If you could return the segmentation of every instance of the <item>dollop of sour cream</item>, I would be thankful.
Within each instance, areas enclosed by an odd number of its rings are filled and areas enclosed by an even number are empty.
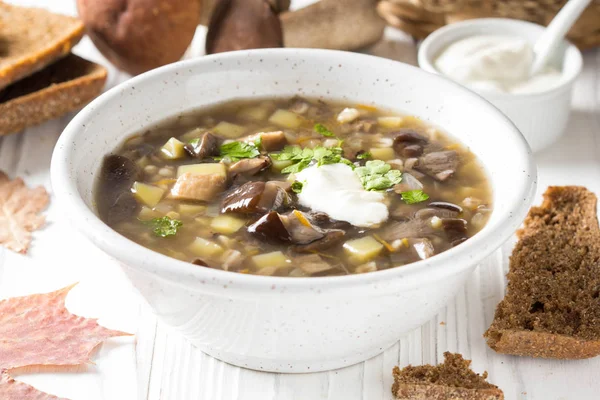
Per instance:
[[[326,213],[333,219],[347,222],[358,227],[372,227],[380,224],[388,219],[389,213],[388,209],[384,202],[385,197],[383,193],[365,190],[358,177],[349,165],[338,163],[319,166],[314,166],[307,168],[296,174],[296,180],[303,183],[302,191],[298,195],[300,204],[315,211]]]
[[[534,58],[532,46],[526,41],[518,37],[486,35],[465,38],[453,43],[445,49],[435,61],[434,66],[441,73],[460,83],[477,91],[492,92],[523,93],[530,93],[543,92],[559,85],[562,79],[561,73],[555,68],[547,67],[536,75],[530,77],[530,72]]]

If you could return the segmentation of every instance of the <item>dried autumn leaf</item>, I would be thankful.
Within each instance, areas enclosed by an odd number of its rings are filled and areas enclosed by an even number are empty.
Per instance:
[[[26,186],[21,178],[10,180],[4,172],[0,171],[0,243],[14,251],[25,254],[27,251],[31,242],[31,232],[38,229],[44,225],[45,221],[45,217],[37,214],[48,206],[49,198],[47,191],[42,187],[31,189]]]
[[[9,370],[28,366],[52,366],[79,365],[89,362],[90,353],[103,341],[111,337],[129,335],[129,334],[104,328],[93,319],[84,318],[72,314],[65,308],[65,299],[73,285],[54,292],[13,298],[0,301],[0,400],[41,400],[58,399],[57,397],[45,394],[30,386],[12,379],[9,374]]]

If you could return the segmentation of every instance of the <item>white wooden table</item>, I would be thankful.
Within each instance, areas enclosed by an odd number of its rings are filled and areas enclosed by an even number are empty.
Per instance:
[[[136,338],[113,339],[105,343],[94,357],[95,365],[53,372],[32,370],[19,374],[18,378],[48,392],[75,400],[193,400],[231,399],[368,400],[391,399],[392,367],[396,365],[438,363],[444,351],[460,352],[467,358],[472,358],[475,371],[488,370],[490,381],[504,389],[507,400],[573,400],[596,399],[600,396],[600,358],[578,361],[553,361],[497,355],[485,345],[482,335],[491,322],[495,306],[503,295],[508,256],[513,243],[508,243],[480,266],[457,297],[431,321],[402,338],[383,354],[361,364],[335,371],[314,374],[292,375],[262,373],[231,366],[205,355],[157,321],[125,278],[116,263],[93,246],[66,224],[54,201],[47,210],[48,226],[37,234],[27,257],[0,248],[0,298],[54,290],[74,282],[81,282],[68,297],[67,304],[71,311],[89,317],[97,317],[108,327],[137,333]],[[580,184],[600,194],[600,50],[585,53],[585,69],[575,88],[572,117],[565,136],[551,148],[537,155],[539,170],[538,202],[547,185]],[[0,140],[0,168],[12,176],[22,176],[29,185],[43,185],[51,192],[49,165],[53,147],[69,116]],[[41,6],[75,15],[74,0],[10,0],[16,4]],[[86,37],[76,49],[78,53],[108,66]],[[392,45],[409,50],[401,59],[414,60],[412,44],[396,32],[390,32],[391,37],[405,40]],[[128,78],[110,66],[109,87]],[[193,44],[192,54],[203,46],[200,34]]]

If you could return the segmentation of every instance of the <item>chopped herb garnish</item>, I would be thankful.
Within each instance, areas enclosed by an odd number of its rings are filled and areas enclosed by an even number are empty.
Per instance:
[[[330,130],[322,124],[318,123],[314,125],[314,131],[326,137],[335,137],[335,134]]]
[[[182,221],[178,220],[166,216],[161,218],[155,218],[151,220],[144,222],[153,227],[153,233],[157,236],[161,237],[165,237],[174,236],[177,232],[179,228],[183,225]]]
[[[255,143],[246,143],[236,141],[227,143],[220,146],[220,155],[219,159],[228,159],[233,162],[238,161],[241,159],[250,158],[255,158],[259,156],[260,152],[257,147]]]
[[[302,148],[298,146],[286,146],[280,153],[271,153],[270,157],[275,160],[280,161],[286,160],[295,162],[293,164],[283,169],[281,172],[285,174],[292,173],[296,173],[308,167],[314,160],[317,166],[320,166],[328,164],[343,163],[354,166],[350,161],[342,157],[343,150],[339,147],[329,147],[317,146],[313,149],[309,148]]]
[[[429,196],[421,190],[420,189],[418,190],[414,190],[403,192],[401,194],[402,200],[407,204],[414,204],[425,201],[429,199]]]
[[[291,190],[295,193],[297,194],[301,193],[302,189],[303,189],[304,183],[299,181],[294,181],[291,186]]]
[[[254,141],[254,146],[258,149],[260,149],[262,146],[262,136],[260,135],[258,135],[256,139]]]
[[[371,161],[367,161],[365,166],[355,168],[356,173],[359,177],[363,186],[367,190],[385,190],[401,182],[402,179],[401,172],[397,170],[392,170],[390,165],[380,160],[375,160]]]
[[[356,158],[360,160],[365,160],[371,158],[372,158],[372,156],[370,152],[363,152],[358,154],[357,154]]]

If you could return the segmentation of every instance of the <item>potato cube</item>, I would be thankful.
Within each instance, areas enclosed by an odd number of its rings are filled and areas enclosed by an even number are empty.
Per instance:
[[[144,221],[148,221],[153,219],[162,217],[161,213],[146,206],[142,206],[138,214],[138,219]]]
[[[184,143],[173,137],[172,136],[161,148],[161,153],[162,157],[166,159],[171,160],[179,159],[185,157]]]
[[[251,258],[253,262],[257,269],[268,268],[266,267],[277,268],[284,267],[289,265],[291,261],[280,251],[275,251],[273,252],[256,255]]]
[[[393,148],[388,147],[386,148],[372,148],[368,151],[372,154],[371,155],[374,160],[380,160],[387,161],[395,158],[395,153]]]
[[[385,128],[398,128],[402,126],[404,119],[403,117],[392,116],[389,116],[385,117],[379,117],[377,120],[379,126]]]
[[[183,142],[188,142],[194,139],[200,138],[206,131],[206,129],[202,128],[195,128],[181,135],[179,139]]]
[[[202,164],[198,164],[184,165],[178,167],[177,174],[177,178],[188,172],[194,175],[203,175],[216,174],[220,176],[226,177],[227,173],[226,166],[221,163],[206,163]]]
[[[241,118],[254,121],[262,121],[266,119],[270,110],[266,107],[262,106],[255,106],[253,107],[247,107],[242,109],[238,114]]]
[[[188,246],[188,250],[195,255],[202,258],[211,258],[213,259],[221,255],[225,251],[222,247],[216,243],[206,239],[198,237]]]
[[[220,121],[212,130],[215,134],[228,138],[233,139],[237,138],[243,135],[246,130],[246,127],[224,121]]]
[[[202,214],[206,211],[207,207],[205,205],[189,204],[188,204],[183,203],[178,205],[178,210],[181,215],[190,216],[195,216],[201,214]]]
[[[292,128],[297,128],[303,123],[303,118],[297,114],[290,111],[285,110],[279,109],[273,113],[269,119],[269,122],[285,128],[294,129]]]
[[[166,190],[155,186],[139,182],[134,182],[132,188],[132,192],[137,200],[150,208],[154,208],[160,201],[164,195]]]
[[[355,265],[360,265],[368,262],[379,255],[384,247],[381,243],[371,236],[367,236],[360,238],[347,241],[343,246],[346,254],[350,262]]]
[[[216,232],[221,233],[226,235],[230,235],[236,232],[246,224],[245,220],[231,216],[228,214],[221,214],[212,219],[210,227]]]

